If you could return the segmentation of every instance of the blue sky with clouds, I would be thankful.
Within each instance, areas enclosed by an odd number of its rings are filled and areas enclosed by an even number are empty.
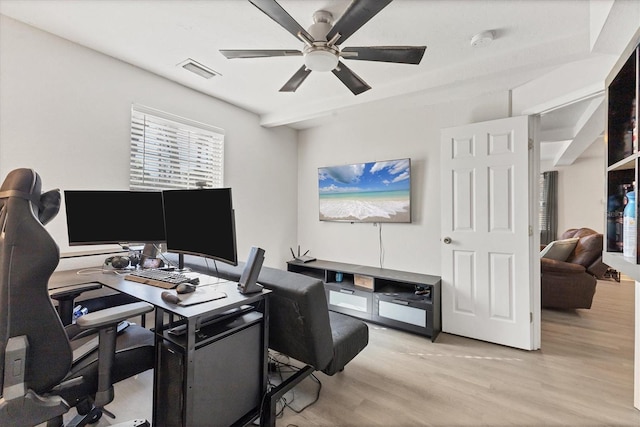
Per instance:
[[[336,193],[353,192],[410,190],[410,159],[401,159],[389,161],[374,162],[328,167],[319,168],[318,172],[319,186],[320,192],[325,193]]]

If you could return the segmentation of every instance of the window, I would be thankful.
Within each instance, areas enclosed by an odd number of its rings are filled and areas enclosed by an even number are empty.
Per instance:
[[[539,174],[539,217],[540,239],[540,244],[547,244],[555,240],[557,235],[558,209],[557,192],[558,194],[558,171],[550,171]]]
[[[221,129],[208,125],[138,105],[133,105],[131,114],[130,190],[188,189],[201,187],[214,188],[223,188],[224,133]]]

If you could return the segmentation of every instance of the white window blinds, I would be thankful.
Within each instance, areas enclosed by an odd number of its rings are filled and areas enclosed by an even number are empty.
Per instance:
[[[223,187],[224,145],[224,133],[221,129],[208,125],[138,105],[133,105],[131,113],[130,190],[188,189],[201,187],[214,188]]]

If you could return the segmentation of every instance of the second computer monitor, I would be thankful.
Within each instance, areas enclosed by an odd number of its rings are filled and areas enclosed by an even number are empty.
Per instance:
[[[232,265],[237,265],[237,257],[235,223],[231,191],[230,187],[216,189],[166,190],[162,192],[163,197],[166,243],[168,251],[181,254],[191,254],[219,260]]]

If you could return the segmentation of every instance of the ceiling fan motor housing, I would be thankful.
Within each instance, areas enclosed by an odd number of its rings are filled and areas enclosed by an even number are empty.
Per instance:
[[[308,28],[308,32],[314,39],[312,46],[305,46],[303,49],[305,64],[306,68],[315,71],[331,71],[338,65],[339,57],[339,50],[333,46],[328,46],[326,36],[332,27],[332,16],[329,12],[320,10],[314,13],[314,23]]]

